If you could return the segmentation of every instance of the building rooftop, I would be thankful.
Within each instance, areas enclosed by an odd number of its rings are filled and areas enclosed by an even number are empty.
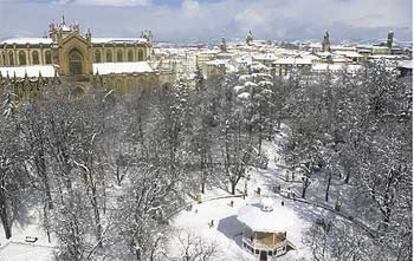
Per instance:
[[[149,41],[145,38],[106,38],[92,37],[91,39],[92,43],[102,44],[103,43],[145,43]]]
[[[294,212],[290,209],[286,207],[280,204],[282,203],[276,204],[269,198],[262,198],[261,202],[256,202],[252,203],[240,208],[238,214],[237,219],[244,224],[254,231],[259,232],[267,232],[271,233],[276,232],[286,232],[290,228],[295,226],[298,221],[298,218]]]
[[[7,44],[11,45],[16,44],[52,44],[53,42],[51,38],[11,38],[13,39],[8,39],[0,42],[0,44]]]
[[[55,76],[55,72],[57,72],[57,68],[53,65],[34,65],[30,66],[8,67],[0,67],[0,72],[2,76],[2,77],[6,77],[8,73],[9,77],[14,77],[14,75],[18,78],[23,78],[27,75],[29,77],[38,77],[39,73],[43,76],[41,77],[51,78]]]
[[[137,73],[154,72],[153,68],[150,66],[148,62],[125,62],[121,63],[94,63],[93,66],[93,73],[96,74],[97,72],[101,75],[113,74],[132,73]]]

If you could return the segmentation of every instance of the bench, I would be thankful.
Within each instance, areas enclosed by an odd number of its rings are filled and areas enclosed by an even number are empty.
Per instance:
[[[37,237],[27,236],[25,238],[25,242],[34,243],[39,239]]]

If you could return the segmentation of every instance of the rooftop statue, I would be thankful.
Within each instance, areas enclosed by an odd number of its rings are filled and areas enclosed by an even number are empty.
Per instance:
[[[246,37],[246,44],[251,45],[253,41],[253,35],[251,31],[250,29]]]
[[[227,47],[225,38],[223,36],[220,46],[220,50],[223,52],[227,52]]]

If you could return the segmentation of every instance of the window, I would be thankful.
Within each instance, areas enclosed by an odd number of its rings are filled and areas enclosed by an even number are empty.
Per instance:
[[[134,51],[130,50],[128,52],[128,61],[131,62],[133,61],[133,52]]]
[[[117,79],[116,82],[116,86],[115,86],[118,90],[122,88],[122,81],[119,79]]]
[[[123,60],[123,55],[122,50],[118,50],[117,53],[117,60],[118,62],[122,62]]]
[[[33,51],[32,54],[32,64],[37,65],[39,64],[39,55],[38,51]]]
[[[101,52],[98,50],[96,50],[95,53],[95,62],[97,63],[101,63]]]
[[[143,61],[144,59],[144,55],[142,50],[139,50],[138,53],[138,61]]]
[[[1,55],[2,61],[2,65],[6,65],[6,56],[4,52],[2,52],[2,57]]]
[[[71,75],[78,75],[82,74],[82,55],[76,50],[72,50],[69,55],[69,70]]]
[[[48,64],[52,64],[52,62],[51,51],[46,51],[45,54],[45,63]]]
[[[9,54],[9,65],[13,66],[14,64],[14,56],[12,51],[10,51]]]
[[[26,53],[23,51],[19,51],[19,57],[18,55],[19,59],[19,64],[22,65],[26,65]]]
[[[112,52],[109,50],[107,50],[106,55],[106,62],[112,62]]]

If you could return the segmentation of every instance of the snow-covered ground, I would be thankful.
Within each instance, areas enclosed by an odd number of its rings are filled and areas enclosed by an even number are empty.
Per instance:
[[[303,240],[304,234],[315,220],[325,213],[324,211],[302,203],[288,200],[273,192],[273,187],[279,184],[285,188],[291,184],[282,181],[286,171],[272,160],[279,157],[278,152],[279,148],[277,144],[266,143],[264,149],[270,160],[267,169],[252,169],[249,171],[250,179],[247,183],[248,191],[248,196],[244,199],[240,197],[228,198],[223,198],[215,200],[210,199],[219,196],[229,196],[228,192],[221,190],[221,194],[215,189],[211,196],[209,191],[202,197],[207,200],[199,204],[194,204],[192,209],[188,211],[183,211],[174,218],[173,227],[177,230],[177,234],[184,233],[200,237],[206,242],[213,243],[218,246],[218,250],[222,260],[256,260],[258,259],[241,247],[241,232],[244,225],[237,218],[238,210],[247,204],[259,201],[262,196],[268,196],[273,198],[274,209],[280,208],[281,200],[286,204],[283,206],[296,215],[296,225],[291,228],[287,231],[287,238],[296,246],[296,250],[291,250],[285,255],[277,258],[280,260],[303,260],[310,259],[311,254],[309,248],[304,244]],[[179,251],[177,242],[178,238],[174,238],[170,245],[170,251]],[[238,190],[243,192],[246,180],[241,180],[238,185]],[[210,227],[208,222],[214,221],[214,226]],[[260,196],[256,193],[258,187],[261,191]],[[232,208],[230,203],[232,200],[234,203]],[[281,215],[280,219],[287,218]],[[284,137],[278,136],[281,140]]]
[[[49,261],[54,260],[55,245],[48,243],[47,237],[41,226],[39,215],[41,214],[38,211],[32,210],[25,221],[25,225],[21,225],[15,221],[12,230],[13,236],[10,240],[6,240],[3,231],[0,232],[0,261]],[[26,236],[36,237],[39,239],[34,243],[30,243],[25,241]],[[1,225],[0,229],[3,229]],[[53,237],[52,242],[53,244]]]
[[[249,170],[250,177],[248,181],[244,179],[240,181],[237,188],[239,192],[243,191],[247,182],[248,193],[246,198],[239,197],[223,198],[230,196],[229,192],[220,188],[209,186],[202,198],[202,204],[194,203],[192,210],[183,210],[175,216],[172,222],[172,228],[177,231],[171,239],[169,252],[178,253],[179,249],[178,235],[182,233],[197,236],[210,243],[214,243],[218,249],[220,260],[256,260],[255,257],[241,247],[241,232],[244,225],[237,219],[239,209],[249,203],[259,201],[261,196],[268,196],[272,197],[275,209],[279,208],[282,200],[285,205],[283,205],[297,217],[296,225],[287,230],[287,239],[296,246],[296,250],[291,250],[285,255],[278,258],[278,260],[309,260],[311,255],[310,250],[303,242],[305,233],[315,220],[326,214],[324,210],[299,202],[286,199],[274,192],[273,188],[279,184],[283,190],[288,188],[300,193],[301,183],[292,183],[284,181],[286,174],[279,156],[280,149],[277,140],[284,140],[284,135],[282,131],[275,143],[264,142],[263,148],[269,159],[268,169],[261,169],[253,168]],[[22,227],[16,223],[13,228],[13,237],[11,241],[4,240],[4,233],[0,233],[0,260],[23,260],[44,261],[53,260],[53,239],[51,244],[47,243],[47,238],[41,228],[38,212],[34,211],[25,222],[26,226]],[[35,244],[25,243],[26,235],[40,238]],[[259,187],[261,191],[260,196],[256,192]],[[310,188],[310,196],[315,193],[311,193],[314,188]],[[213,220],[214,224],[211,228],[209,224]],[[281,214],[280,219],[287,218]],[[230,201],[234,201],[231,207]]]

